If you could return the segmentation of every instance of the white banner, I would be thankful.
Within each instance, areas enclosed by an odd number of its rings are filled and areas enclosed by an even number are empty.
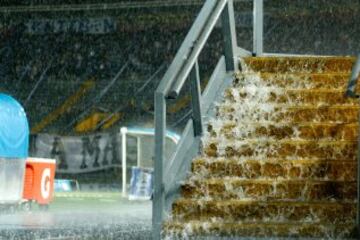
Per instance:
[[[99,34],[103,34],[117,31],[116,30],[116,21],[110,17],[105,17],[103,18],[98,18],[76,19],[37,19],[31,20],[26,23],[26,32],[32,34],[38,34],[61,33],[80,33]]]
[[[77,173],[92,172],[114,167],[121,167],[121,137],[119,133],[101,133],[103,134],[98,134],[83,136],[60,136],[45,134],[32,135],[31,144],[30,156],[33,157],[52,158],[57,160],[57,164],[56,173]],[[136,138],[127,137],[127,160],[131,165],[131,163],[135,164],[137,159],[136,152]]]

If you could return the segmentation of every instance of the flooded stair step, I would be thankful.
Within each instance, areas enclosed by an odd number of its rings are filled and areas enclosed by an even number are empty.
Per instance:
[[[265,201],[270,201],[274,200],[281,201],[345,201],[355,202],[356,198],[357,188],[356,181],[322,181],[300,180],[267,179],[261,180],[233,178],[223,178],[219,177],[215,178],[189,181],[189,182],[181,186],[183,197],[195,200],[198,199],[209,199],[221,201],[226,200],[237,199],[242,200],[247,199]]]
[[[284,140],[263,140],[257,139],[242,141],[226,141],[214,138],[205,143],[204,144],[204,155],[211,157],[228,157],[226,158],[241,157],[274,158],[322,158],[331,160],[334,159],[346,159],[351,160],[356,159],[357,145],[357,141],[330,141],[316,140],[312,141]]]
[[[355,181],[357,174],[357,163],[353,160],[306,160],[302,159],[298,160],[276,159],[271,160],[267,159],[263,160],[251,160],[229,159],[224,158],[216,159],[199,158],[194,160],[192,163],[192,174],[196,176],[200,176],[204,179],[208,178],[227,177],[236,177],[252,179],[271,178],[315,180],[330,180]]]
[[[315,238],[328,239],[347,239],[351,238],[355,239],[355,224],[340,224],[332,225],[334,224],[308,223],[282,223],[262,222],[256,223],[232,222],[216,222],[208,220],[209,221],[176,221],[166,222],[164,225],[164,233],[165,239],[188,239],[192,236],[201,236],[205,237],[209,236],[230,237],[241,237],[245,239],[258,237],[271,239],[283,237],[286,238],[300,238],[298,237],[306,238],[311,237],[311,239]]]
[[[310,72],[315,73],[350,73],[354,62],[356,58],[350,57],[247,57],[249,58],[244,58],[241,64],[240,69],[246,72],[248,71],[261,72],[288,73]]]
[[[277,88],[269,87],[271,88],[261,87],[256,88],[250,87],[251,88],[244,87],[242,88],[228,88],[225,92],[224,96],[225,100],[235,104],[240,103],[252,98],[259,98],[259,95],[264,94],[263,100],[269,103],[286,103],[294,105],[297,104],[328,105],[337,105],[342,104],[355,105],[359,105],[359,100],[345,96],[345,90],[323,89],[293,89]]]
[[[215,128],[210,121],[207,127],[208,132],[211,137],[221,137],[230,140],[242,140],[246,138],[259,138],[268,137],[276,139],[282,139],[287,138],[309,140],[322,139],[345,140],[355,140],[358,138],[359,126],[357,123],[310,123],[312,122],[304,123],[283,123],[265,122],[253,123],[229,121],[221,123],[214,123],[219,127]]]
[[[266,221],[283,223],[290,222],[306,222],[334,224],[354,224],[356,215],[356,203],[338,202],[302,202],[284,201],[280,202],[270,201],[232,200],[223,200],[219,201],[215,200],[177,199],[172,206],[172,217],[175,221],[179,220],[183,221],[194,220],[206,221],[212,218],[218,222],[224,221],[227,222],[239,221],[250,222],[261,222]]]
[[[260,104],[255,105],[233,104],[227,104],[225,103],[217,107],[217,118],[229,121],[235,121],[239,122],[244,121],[246,122],[251,121],[255,122],[258,121],[271,121],[300,123],[305,122],[329,122],[352,123],[356,123],[358,120],[360,106],[352,105],[339,105],[325,106],[303,105],[292,106],[288,105]]]
[[[201,154],[192,161],[192,168],[188,178],[180,186],[181,198],[173,201],[171,217],[164,224],[164,235],[174,239],[191,239],[198,236],[209,236],[240,237],[246,239],[251,237],[276,238],[285,237],[304,238],[341,239],[354,237],[357,208],[357,154],[360,104],[355,100],[344,96],[354,61],[353,57],[307,57],[251,57],[240,59],[240,72],[236,73],[233,86],[224,91],[223,102],[216,104],[216,119],[207,119],[207,128],[202,139]]]
[[[264,87],[276,87],[280,88],[303,89],[326,89],[341,90],[345,91],[347,87],[350,76],[350,72],[348,73],[274,73],[270,72],[254,73],[248,73],[238,72],[235,77],[233,85],[235,87],[242,87],[247,85],[245,84],[251,82],[251,80],[259,77]],[[358,86],[358,87],[360,91],[360,86]]]

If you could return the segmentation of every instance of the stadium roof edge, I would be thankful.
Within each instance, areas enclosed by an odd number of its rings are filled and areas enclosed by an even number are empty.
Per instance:
[[[148,8],[165,7],[180,6],[195,5],[199,5],[201,1],[186,1],[186,0],[181,3],[177,2],[170,3],[170,2],[165,3],[161,1],[161,2],[156,1],[152,2],[130,2],[132,3],[124,2],[120,3],[88,4],[72,4],[50,5],[26,6],[16,6],[0,7],[0,12],[5,13],[31,12],[50,12],[73,11],[80,11],[103,10],[108,10],[125,9]]]
[[[12,6],[0,7],[0,12],[3,13],[31,12],[46,12],[69,11],[79,11],[102,10],[130,9],[143,8],[151,8],[166,7],[183,6],[187,6],[202,5],[204,2],[204,0],[160,0],[158,1],[138,1],[111,3],[106,3],[72,4],[43,5],[19,6]],[[250,1],[252,0],[234,0],[234,2],[243,2]]]

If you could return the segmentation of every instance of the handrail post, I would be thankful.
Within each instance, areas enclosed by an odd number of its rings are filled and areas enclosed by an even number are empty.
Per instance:
[[[357,200],[356,205],[357,203],[356,219],[357,237],[360,237],[360,126],[359,124],[358,130],[358,134],[357,153]],[[358,122],[360,125],[360,111],[358,114]],[[359,56],[360,58],[360,55]]]
[[[194,136],[201,136],[203,132],[202,114],[201,107],[201,92],[200,81],[199,70],[198,61],[196,61],[196,62],[190,73],[191,88],[192,106],[193,111],[192,113],[193,117],[194,129]]]
[[[153,217],[152,221],[153,229],[153,240],[161,239],[162,223],[164,216],[165,197],[164,190],[163,170],[164,168],[164,157],[166,122],[166,103],[165,94],[162,92],[156,92],[155,95],[155,152],[154,175],[154,183],[153,202],[152,200],[153,208]]]
[[[262,55],[263,51],[263,4],[263,0],[254,0],[253,5],[254,3],[253,10],[253,53],[257,56]]]
[[[226,6],[223,10],[221,15],[221,19],[223,32],[225,56],[226,70],[229,71],[236,71],[238,68],[236,58],[237,40],[236,31],[235,20],[233,4],[233,0],[228,0]]]
[[[165,200],[165,195],[168,194],[169,189],[165,190],[165,182],[169,187],[168,183],[169,179],[164,179],[164,170],[165,160],[164,155],[166,127],[166,99],[176,99],[184,85],[186,79],[190,78],[191,82],[192,107],[193,111],[193,124],[189,124],[187,129],[186,136],[191,136],[190,127],[194,129],[193,141],[198,140],[197,136],[201,136],[203,132],[203,125],[201,107],[201,90],[200,83],[199,68],[197,60],[217,22],[221,18],[224,42],[225,62],[222,59],[222,70],[226,75],[225,70],[229,72],[238,70],[238,62],[237,55],[238,49],[237,44],[233,0],[207,0],[204,5],[172,62],[161,81],[155,93],[155,152],[154,175],[153,212],[153,227],[152,236],[154,240],[161,239],[162,231],[162,223],[165,217],[165,209],[168,204]],[[175,160],[165,165],[172,167]]]
[[[355,97],[359,96],[356,92],[356,87],[358,80],[360,76],[360,55],[359,53],[353,67],[351,76],[349,84],[346,92],[347,96],[350,96]],[[356,222],[358,238],[360,235],[360,126],[359,124],[358,137],[358,142],[357,163],[357,207]],[[359,114],[359,118],[358,121],[360,125],[360,112]]]
[[[358,114],[358,121],[359,125],[358,129],[357,156],[357,190],[356,209],[356,223],[357,237],[359,237],[360,235],[360,111]],[[358,54],[356,61],[353,66],[351,76],[348,82],[348,83],[345,95],[347,97],[355,98],[359,98],[359,94],[357,94],[356,90],[357,82],[358,84],[358,79],[360,76],[360,54]]]
[[[141,143],[141,139],[138,135],[137,140],[137,167],[141,167],[141,160],[142,154]]]
[[[122,176],[122,193],[123,197],[126,197],[127,191],[127,153],[127,149],[126,137],[127,129],[126,127],[122,127],[120,130],[122,138]]]
[[[351,75],[347,88],[346,92],[346,96],[351,97],[355,97],[357,96],[356,92],[356,88],[357,82],[360,72],[360,53],[357,57],[356,61],[353,66]]]

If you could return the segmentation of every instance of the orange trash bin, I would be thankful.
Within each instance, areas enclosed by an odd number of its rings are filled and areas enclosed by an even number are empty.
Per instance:
[[[54,159],[36,158],[28,158],[26,161],[26,165],[24,181],[24,185],[23,196],[24,200],[34,201],[41,205],[47,205],[53,200],[54,182],[56,165],[56,161]]]

